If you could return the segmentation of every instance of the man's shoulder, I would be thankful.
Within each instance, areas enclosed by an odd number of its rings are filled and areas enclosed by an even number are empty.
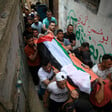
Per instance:
[[[51,17],[52,20],[56,20],[56,18],[55,17]]]
[[[92,68],[93,72],[99,71],[98,64],[95,64]]]
[[[75,33],[73,33],[69,35],[70,38],[74,40],[76,39],[76,37]]]
[[[30,26],[33,27],[35,26],[35,23],[34,23]]]
[[[56,85],[56,81],[52,81],[54,82],[50,82],[48,85],[48,88],[55,87]]]
[[[27,56],[31,55],[33,52],[33,50],[30,46],[26,45],[24,49],[24,51],[26,55]]]
[[[42,24],[41,20],[40,22],[39,20],[39,24]]]
[[[68,36],[66,31],[64,34],[64,38],[67,38]]]
[[[40,74],[44,72],[42,71],[44,71],[42,67],[40,67],[38,71],[39,74],[40,72]]]
[[[47,17],[43,19],[43,23],[47,21]]]
[[[40,20],[39,22],[39,26],[42,26],[42,22]]]
[[[79,52],[79,47],[78,47],[74,49],[74,52],[78,52],[79,54],[80,50]]]
[[[24,49],[24,51],[28,51],[30,48],[27,44]]]
[[[91,68],[97,68],[98,70],[98,64],[96,64]]]

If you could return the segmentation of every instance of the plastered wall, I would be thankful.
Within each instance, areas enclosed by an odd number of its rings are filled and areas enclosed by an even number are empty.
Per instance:
[[[112,55],[112,8],[111,6],[112,2],[111,0],[105,1],[106,0],[101,0],[97,14],[95,14],[85,7],[85,4],[80,3],[76,2],[73,0],[59,0],[59,13],[58,11],[59,17],[59,28],[61,28],[65,31],[68,24],[70,23],[74,25],[74,33],[76,33],[76,37],[77,41],[76,47],[80,46],[81,43],[85,41],[89,42],[90,44],[90,46],[91,56],[94,62],[94,63],[98,63],[102,56],[106,53],[108,53]]]

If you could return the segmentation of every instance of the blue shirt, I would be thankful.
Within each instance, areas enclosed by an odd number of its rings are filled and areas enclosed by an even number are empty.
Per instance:
[[[34,23],[31,25],[32,28],[37,29],[39,33],[41,33],[43,26],[42,22],[39,21],[37,25]]]

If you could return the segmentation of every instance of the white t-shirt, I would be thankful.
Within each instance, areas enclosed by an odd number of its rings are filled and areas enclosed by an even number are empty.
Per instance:
[[[93,72],[100,77],[102,77],[104,80],[106,78],[108,74],[112,72],[112,68],[101,71],[98,67],[98,64],[97,64],[93,66],[92,69]]]
[[[54,82],[49,83],[47,89],[50,93],[50,99],[51,99],[57,102],[65,102],[68,98],[68,90],[66,86],[64,89],[60,89],[57,85],[55,80]]]
[[[46,89],[46,85],[43,83],[43,81],[49,79],[53,77],[53,72],[52,68],[50,73],[47,72],[41,67],[38,72],[38,75],[40,80],[40,84],[41,88],[42,88]]]

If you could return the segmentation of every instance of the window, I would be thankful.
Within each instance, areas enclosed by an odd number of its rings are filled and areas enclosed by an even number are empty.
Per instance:
[[[88,9],[94,13],[97,14],[100,2],[100,0],[75,0],[73,1],[85,4]]]

